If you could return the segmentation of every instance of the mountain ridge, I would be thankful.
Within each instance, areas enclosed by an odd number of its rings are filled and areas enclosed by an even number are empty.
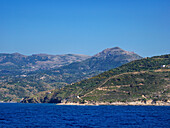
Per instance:
[[[142,57],[134,53],[130,54],[124,50],[116,48],[109,48],[111,49],[104,50],[100,53],[98,57],[93,56],[79,62],[75,62],[65,65],[48,69],[44,69],[36,70],[37,68],[39,68],[34,65],[28,65],[30,66],[34,66],[34,70],[28,69],[30,71],[19,71],[20,67],[15,67],[15,65],[13,66],[14,70],[14,74],[13,71],[9,65],[10,73],[3,71],[7,74],[12,74],[10,75],[5,75],[1,74],[0,81],[0,85],[2,85],[0,89],[1,90],[0,95],[0,100],[2,99],[6,101],[11,100],[17,100],[23,97],[35,94],[41,91],[45,91],[57,88],[61,88],[69,84],[72,84],[81,81],[81,80],[90,78],[103,72],[122,65],[123,64],[133,61],[137,59],[141,59]],[[33,55],[33,58],[31,58],[31,62],[33,62],[36,64],[44,65],[43,60],[46,64],[46,61],[51,57],[49,57],[42,55],[41,56]],[[1,69],[5,69],[1,64],[0,66]],[[24,60],[23,65],[27,64]],[[72,54],[69,54],[68,57],[72,56]],[[36,61],[36,59],[42,60],[41,61]],[[116,52],[116,56],[115,53],[115,49],[117,49]],[[69,58],[66,59],[69,61]],[[15,63],[16,59],[14,59]],[[49,66],[49,65],[45,65],[45,66]],[[61,63],[60,60],[59,63]],[[64,57],[63,60],[65,59]],[[17,74],[16,72],[17,69]]]
[[[103,72],[122,65],[123,64],[127,63],[134,60],[140,59],[143,58],[134,53],[130,52],[128,52],[117,47],[113,47],[115,48],[109,48],[102,51],[87,59],[80,62],[76,62],[72,63],[69,65],[63,66],[60,68],[55,68],[50,71],[50,73],[55,73],[53,74],[58,75],[60,72],[64,74],[72,74],[69,78],[69,79],[73,79],[66,82],[70,83],[75,82],[75,78],[79,80],[77,81],[88,78]],[[117,50],[115,55],[115,49]],[[72,72],[74,72],[74,76],[72,73]],[[132,54],[129,54],[130,53]]]
[[[19,69],[19,72],[24,72],[35,71],[41,69],[48,69],[56,67],[60,67],[71,63],[74,62],[81,61],[86,59],[90,57],[90,56],[85,55],[71,54],[58,55],[40,54],[33,54],[29,56],[23,55],[19,53],[14,53],[10,54],[6,53],[0,53],[0,71],[2,70],[6,70],[9,72],[6,74],[10,74],[10,71],[12,72],[11,74],[13,74],[13,70],[14,72],[17,68],[16,73],[17,75]],[[3,74],[3,72],[0,73]]]

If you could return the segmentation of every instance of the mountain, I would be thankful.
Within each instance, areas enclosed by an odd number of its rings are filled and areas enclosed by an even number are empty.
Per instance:
[[[79,81],[83,79],[86,79],[103,72],[120,66],[123,64],[139,59],[143,58],[133,52],[129,52],[122,49],[118,47],[113,47],[115,48],[110,48],[106,49],[99,53],[95,55],[90,58],[80,62],[76,62],[69,65],[64,66],[60,68],[53,69],[50,71],[44,73],[56,75],[59,82],[60,81],[65,82],[69,84]]]
[[[137,59],[141,59],[142,57],[132,52],[125,51],[118,47],[114,47],[116,48],[110,48],[106,49],[99,53],[85,60],[79,62],[75,62],[59,67],[56,66],[51,68],[50,66],[45,69],[45,67],[42,71],[42,66],[37,65],[40,64],[37,62],[43,62],[45,63],[50,61],[50,56],[54,61],[54,56],[40,55],[33,55],[30,57],[34,56],[31,61],[32,63],[34,59],[34,61],[33,65],[39,67],[37,70],[31,69],[35,71],[28,70],[30,71],[28,72],[25,71],[25,67],[23,66],[23,68],[16,70],[19,72],[15,75],[2,75],[0,78],[0,86],[1,84],[0,93],[0,100],[6,101],[13,100],[13,101],[18,100],[23,97],[35,94],[42,91],[45,91],[53,89],[61,88],[69,84],[73,84],[74,83],[91,77],[99,74],[103,72],[122,65],[129,62]],[[23,60],[25,56],[19,55],[19,60]],[[23,65],[27,65],[31,63],[27,62],[26,64],[24,60]],[[67,55],[67,63],[69,59],[68,58],[72,55]],[[22,62],[17,60],[17,62],[13,61],[11,62],[13,63]],[[58,64],[63,62],[57,61],[59,63]],[[63,61],[63,56],[62,59]],[[15,64],[18,65],[20,64]]]
[[[17,53],[10,54],[0,53],[0,74],[3,75],[19,74],[28,72],[33,71],[41,70],[45,70],[57,67],[59,67],[70,64],[70,63],[77,62],[84,60],[88,58],[90,58],[90,56],[84,55],[69,54],[61,55],[57,55],[39,54],[34,54],[30,56],[27,56]]]
[[[68,103],[84,103],[88,104],[89,103],[94,104],[98,103],[113,104],[122,102],[125,106],[129,103],[141,104],[142,103],[151,105],[157,103],[157,105],[163,104],[170,105],[170,54],[167,55],[157,56],[149,58],[146,58],[130,62],[119,67],[114,69],[112,69],[103,73],[93,77],[71,85],[66,86],[63,88],[39,93],[35,95],[29,97],[25,97],[22,101],[24,103],[59,103],[63,102]]]

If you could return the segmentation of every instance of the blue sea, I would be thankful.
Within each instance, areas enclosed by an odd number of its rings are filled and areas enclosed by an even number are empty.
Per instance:
[[[29,128],[36,127],[49,128],[51,127],[58,128],[104,128],[110,127],[117,128],[115,127],[126,128],[166,128],[170,127],[170,107],[166,106],[66,106],[51,104],[29,104],[9,103],[0,103],[0,128]]]

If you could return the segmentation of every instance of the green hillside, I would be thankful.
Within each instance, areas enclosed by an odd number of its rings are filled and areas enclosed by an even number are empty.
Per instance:
[[[71,85],[69,85],[63,88],[39,93],[30,97],[24,98],[22,102],[25,103],[29,102],[30,103],[39,103],[37,102],[46,103],[59,103],[64,101],[69,102],[81,102],[79,103],[88,102],[119,102],[142,101],[150,100],[157,101],[163,101],[167,102],[170,98],[170,70],[169,66],[170,62],[170,54],[167,55],[157,56],[150,58],[146,58],[130,62],[119,67],[105,72],[101,74],[96,76]],[[161,66],[166,65],[163,67]]]
[[[49,71],[45,71],[44,73],[46,74],[55,76],[56,81],[64,82],[69,84],[77,82],[81,80],[89,78],[97,75],[103,72],[120,66],[123,64],[130,62],[134,60],[142,59],[143,58],[136,54],[135,53],[126,51],[118,47],[113,47],[115,48],[110,48],[106,49],[99,53],[95,55],[90,58],[80,62],[76,62],[65,66],[63,66],[60,68],[52,69]]]
[[[0,54],[0,101],[6,101],[4,102],[15,101],[19,101],[22,97],[33,95],[37,93],[42,91],[46,91],[54,89],[61,88],[65,86],[97,75],[103,72],[122,65],[129,62],[135,60],[143,58],[132,52],[126,51],[118,47],[113,47],[115,48],[110,48],[106,49],[99,53],[91,57],[83,55],[75,55],[71,54],[63,55],[51,55],[41,54],[29,56],[25,56],[20,54]],[[24,66],[31,66],[31,69],[27,71]],[[21,66],[23,69],[16,68]],[[12,67],[11,64],[14,66],[16,67]]]

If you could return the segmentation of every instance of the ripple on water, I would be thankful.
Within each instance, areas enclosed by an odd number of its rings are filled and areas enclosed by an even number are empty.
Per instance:
[[[160,127],[169,127],[170,121],[170,107],[166,106],[62,106],[51,104],[6,104],[2,103],[4,104],[0,104],[0,127],[56,127],[93,127]]]

